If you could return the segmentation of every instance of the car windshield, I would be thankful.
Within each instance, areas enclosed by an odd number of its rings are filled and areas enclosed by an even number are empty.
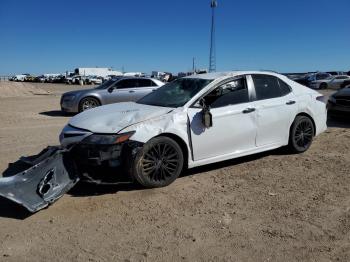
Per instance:
[[[137,103],[142,104],[158,106],[165,107],[174,107],[172,108],[180,107],[184,105],[194,96],[201,90],[211,82],[214,80],[191,78],[182,78],[169,83],[159,88],[153,92],[144,97],[137,101]]]
[[[99,86],[94,89],[106,89],[110,86],[119,79],[113,78],[115,79],[111,79],[105,82]]]

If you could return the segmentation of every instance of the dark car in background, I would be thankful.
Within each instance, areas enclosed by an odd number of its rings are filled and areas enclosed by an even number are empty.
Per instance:
[[[331,117],[345,117],[349,119],[350,119],[350,87],[345,88],[341,89],[340,90],[329,97],[328,104],[328,115]]]

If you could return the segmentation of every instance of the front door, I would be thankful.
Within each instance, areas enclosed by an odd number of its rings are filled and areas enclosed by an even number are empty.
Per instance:
[[[205,104],[211,108],[213,126],[209,128],[205,128],[202,122],[202,110],[197,104],[188,109],[188,113],[190,124],[190,128],[194,160],[199,160],[223,156],[231,154],[238,154],[255,148],[256,126],[256,112],[251,106],[249,93],[245,77],[233,79],[220,85],[211,92],[205,96],[203,100]]]

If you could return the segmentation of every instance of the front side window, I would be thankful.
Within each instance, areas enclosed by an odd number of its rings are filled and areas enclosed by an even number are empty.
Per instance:
[[[181,78],[166,84],[149,94],[137,101],[137,103],[142,104],[158,106],[167,107],[174,107],[172,108],[180,107],[184,105],[194,96],[201,90],[211,82],[214,81],[209,79],[189,78]]]
[[[139,79],[138,81],[139,85],[137,86],[142,87],[151,87],[153,82],[151,80],[147,79]]]
[[[216,88],[203,98],[206,105],[212,108],[216,108],[243,103],[249,102],[249,96],[245,78],[240,78],[231,81],[227,83],[223,84]]]

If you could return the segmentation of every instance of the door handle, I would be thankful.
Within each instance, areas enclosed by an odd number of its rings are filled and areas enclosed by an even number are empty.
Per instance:
[[[245,114],[253,112],[257,109],[254,108],[248,108],[242,111],[244,114]]]
[[[286,105],[292,105],[296,103],[296,102],[291,100],[291,101],[286,102]]]
[[[134,90],[130,90],[129,93],[134,93],[135,91]]]

